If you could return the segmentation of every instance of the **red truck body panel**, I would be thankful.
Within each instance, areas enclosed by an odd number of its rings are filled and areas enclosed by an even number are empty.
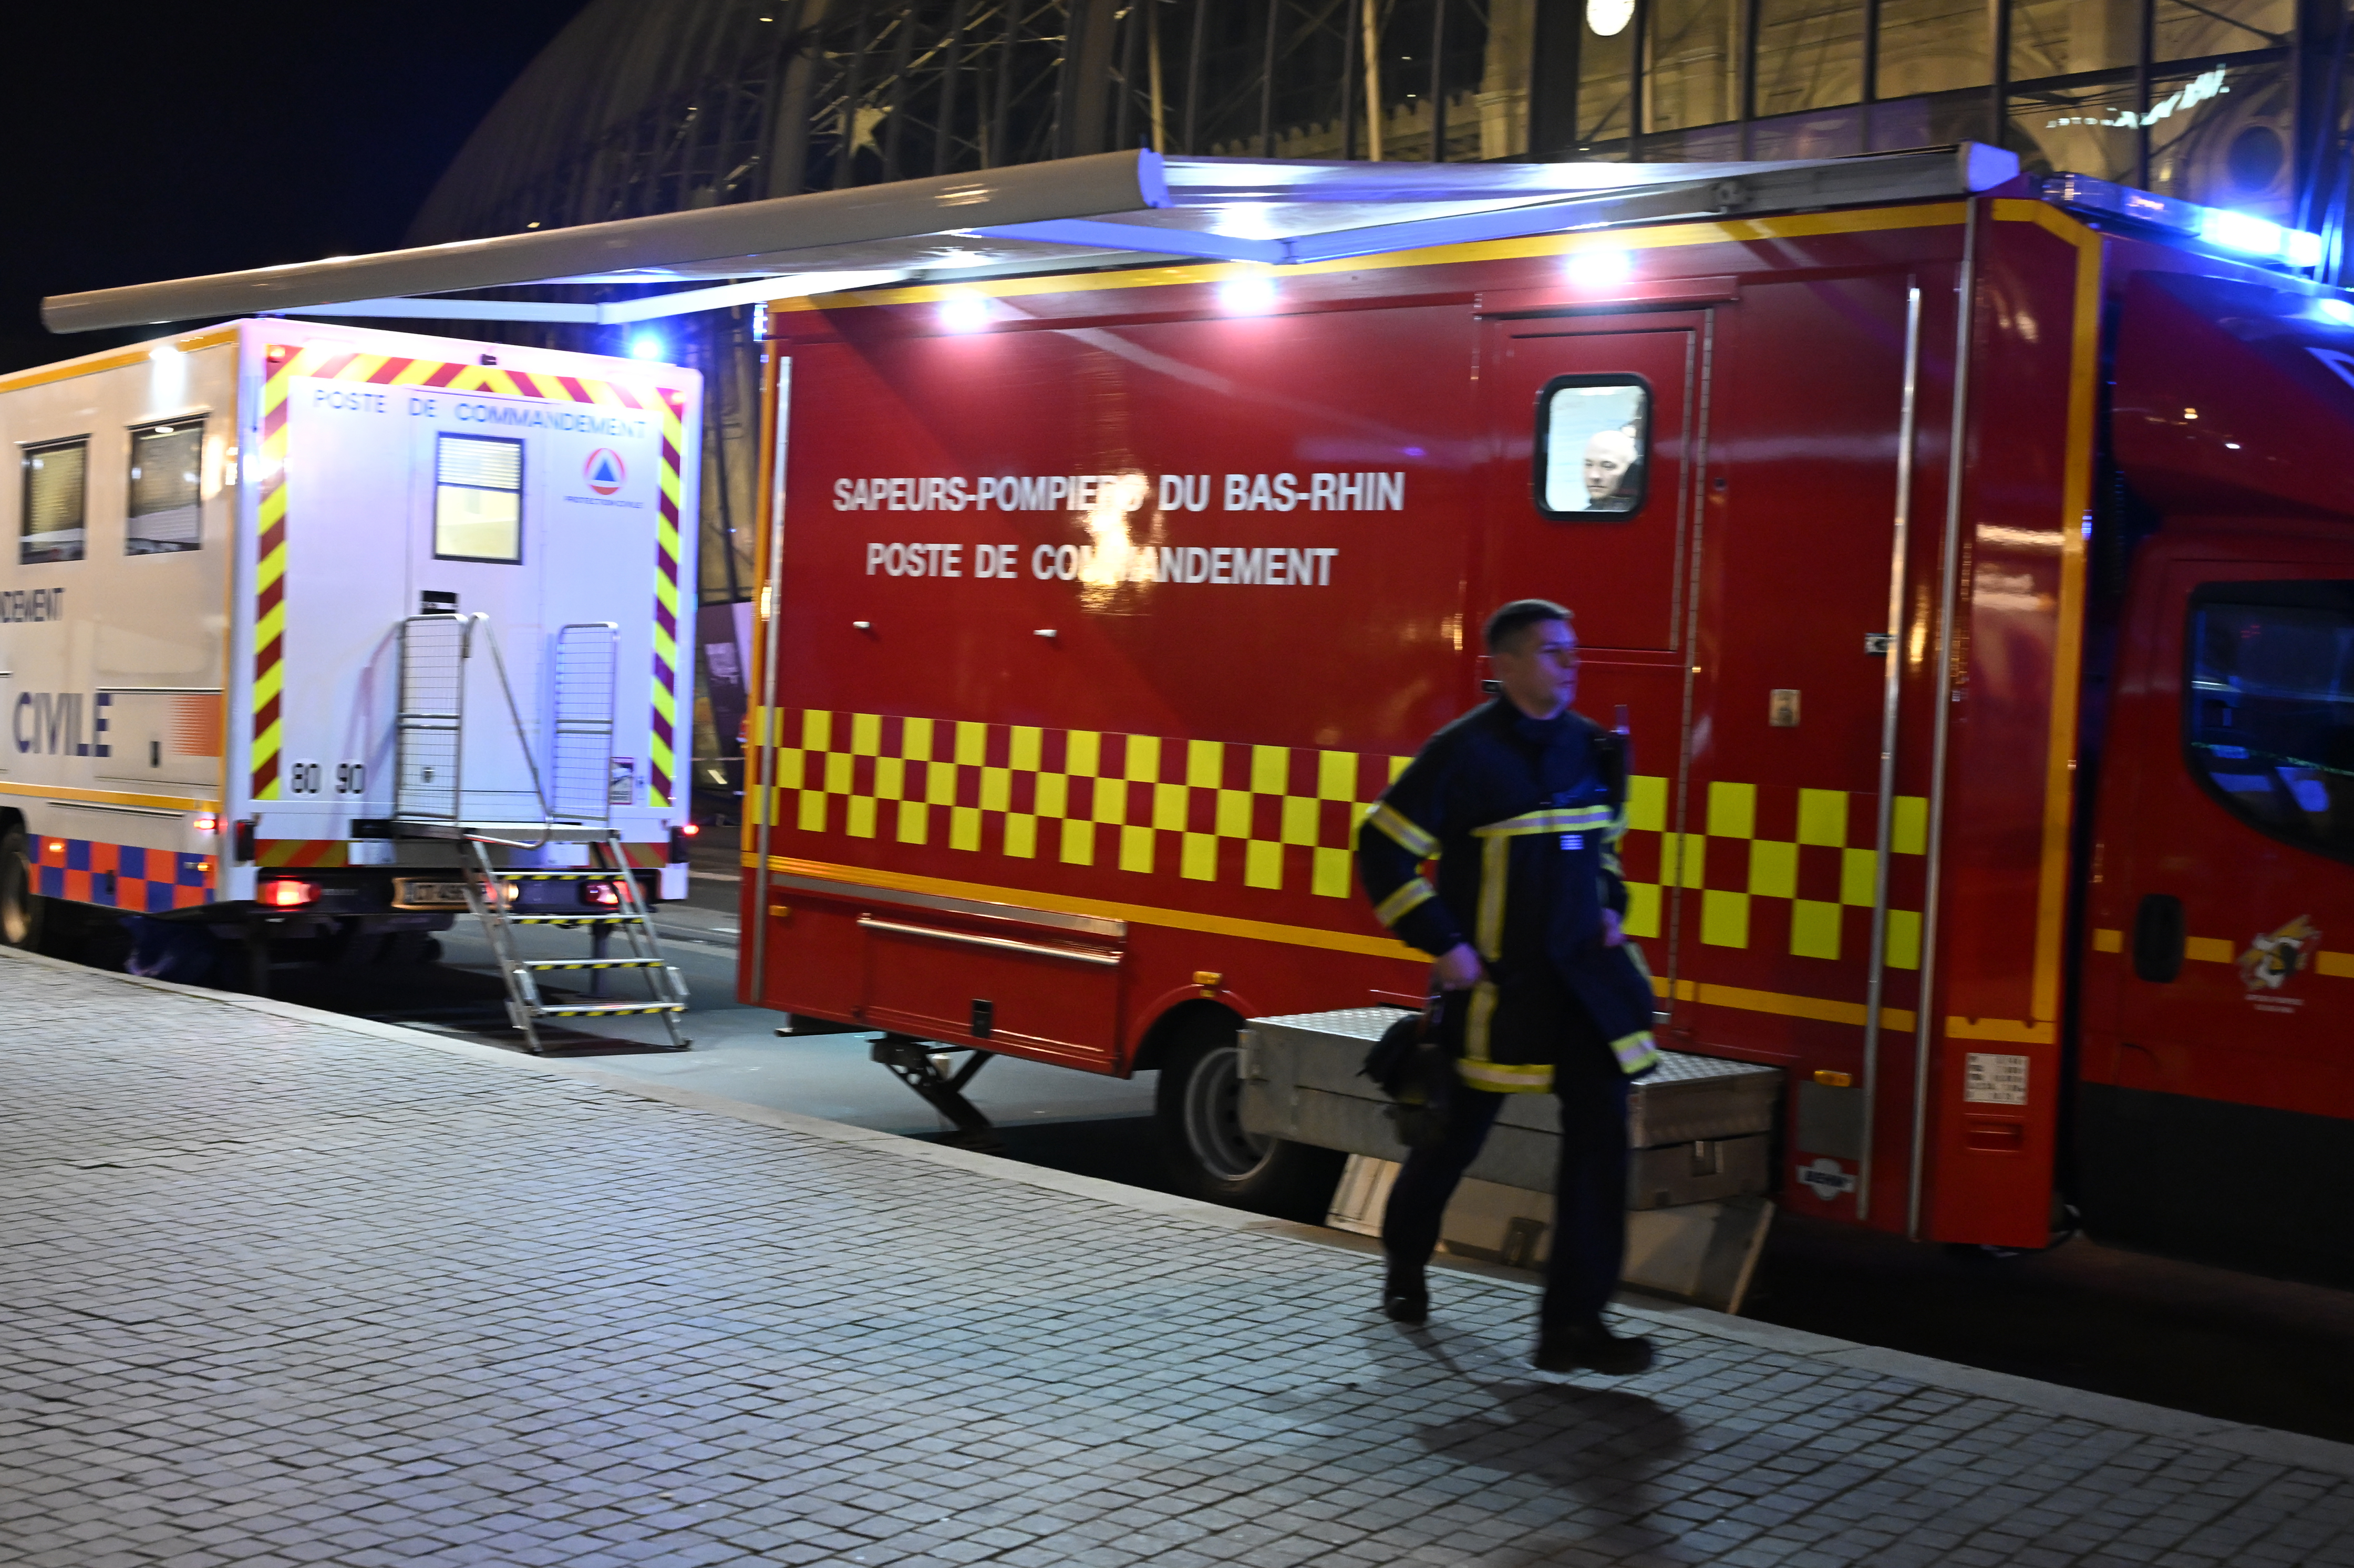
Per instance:
[[[2079,809],[2089,543],[2100,465],[2105,308],[2143,270],[2284,281],[2094,230],[2041,201],[2002,197],[1470,245],[1280,273],[1269,296],[1238,303],[1223,265],[1024,280],[991,288],[987,326],[952,332],[926,288],[780,307],[770,317],[781,450],[763,577],[775,597],[746,855],[745,1001],[1119,1075],[1151,1064],[1155,1025],[1181,1006],[1221,1005],[1246,1018],[1416,997],[1426,964],[1374,923],[1349,862],[1355,820],[1428,733],[1479,700],[1478,622],[1499,601],[1535,594],[1572,605],[1585,653],[1581,710],[1632,728],[1638,778],[1623,857],[1670,1046],[1786,1065],[1798,1086],[1783,1140],[1783,1201],[1799,1210],[1945,1240],[2041,1245],[2052,1224],[2076,997],[2115,1012],[2116,954],[2094,938],[2078,981],[2074,907],[2092,833]],[[1532,499],[1537,397],[1561,377],[1617,377],[1649,391],[1646,497],[1631,516],[1550,517]],[[2308,1050],[2273,1095],[2351,1115],[2344,1067]],[[2346,865],[2284,850],[2284,877],[2349,896]],[[1870,1030],[1876,872],[1887,854],[1880,1022]],[[2322,528],[2308,564],[2351,577],[2346,542]],[[1890,660],[1895,661],[1893,789],[1881,800]],[[1564,264],[1624,247],[1623,278]],[[2168,616],[2153,587],[2132,612]]]

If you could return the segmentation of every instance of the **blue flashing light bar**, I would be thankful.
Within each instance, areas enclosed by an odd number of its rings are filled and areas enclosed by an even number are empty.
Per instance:
[[[2319,235],[2288,228],[2252,215],[2197,204],[2080,175],[2065,174],[2052,176],[2044,185],[2045,197],[2058,204],[2146,224],[2218,250],[2298,270],[2312,270],[2323,260],[2323,242]]]

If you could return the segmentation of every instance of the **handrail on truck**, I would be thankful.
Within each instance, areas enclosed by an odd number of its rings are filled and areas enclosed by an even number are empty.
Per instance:
[[[553,840],[557,823],[490,617],[485,611],[457,615],[407,616],[401,623],[401,658],[396,729],[401,750],[396,760],[394,821],[430,821],[445,825],[465,838],[481,836],[467,832],[463,767],[465,746],[465,668],[472,656],[478,630],[487,648],[521,755],[531,779],[531,793],[539,809],[539,835],[535,840],[483,839],[514,848],[540,848]],[[449,812],[420,816],[413,808],[408,737],[422,733],[450,734]],[[451,674],[449,707],[411,706],[419,672],[413,662],[417,629],[454,625],[457,630],[457,645]]]

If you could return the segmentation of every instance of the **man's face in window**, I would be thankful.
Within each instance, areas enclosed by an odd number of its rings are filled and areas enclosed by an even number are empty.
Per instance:
[[[1588,440],[1584,459],[1584,476],[1591,506],[1624,504],[1620,493],[1636,456],[1633,440],[1624,430],[1599,430]]]

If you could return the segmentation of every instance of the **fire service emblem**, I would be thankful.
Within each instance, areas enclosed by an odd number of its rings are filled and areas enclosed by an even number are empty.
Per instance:
[[[2306,916],[2300,916],[2273,931],[2255,936],[2238,959],[2238,969],[2251,1001],[2265,1011],[2291,1011],[2303,1000],[2281,995],[2282,988],[2295,975],[2310,966],[2320,945],[2321,933]]]

